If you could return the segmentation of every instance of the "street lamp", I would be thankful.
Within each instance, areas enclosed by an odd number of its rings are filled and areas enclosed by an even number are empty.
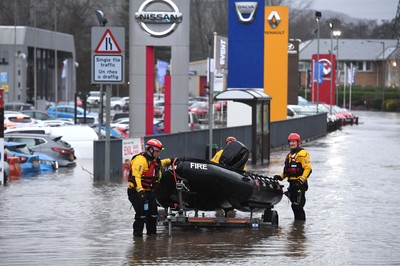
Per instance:
[[[339,59],[339,44],[338,40],[341,35],[341,31],[337,30],[334,30],[333,32],[333,36],[336,37],[337,42],[336,47],[336,68],[340,70]],[[338,94],[339,82],[337,82],[336,91],[336,104],[338,104]]]
[[[368,40],[367,42],[373,43],[373,42],[382,44],[382,68],[383,78],[382,95],[382,107],[383,107],[385,99],[385,85],[386,81],[385,70],[385,55],[384,57],[385,49],[385,42],[383,41],[378,41]]]
[[[210,160],[213,156],[212,152],[213,134],[213,106],[214,108],[213,101],[213,81],[211,65],[212,55],[212,44],[213,46],[212,39],[207,38],[207,35],[203,35],[206,40],[208,45],[208,66],[207,75],[208,83],[207,81],[208,99],[208,114],[209,136],[209,158],[206,158]],[[216,34],[214,31],[213,36],[215,40],[215,38]]]
[[[320,73],[319,74],[320,69],[319,65],[320,57],[320,50],[319,52],[320,46],[320,27],[319,23],[322,15],[322,13],[318,11],[315,12],[315,16],[317,23],[317,67],[317,76],[319,80]],[[317,112],[318,114],[319,96],[319,81],[318,79],[317,81],[316,87],[317,93],[316,91],[317,101]]]
[[[329,23],[329,25],[331,32],[331,42],[330,59],[331,66],[330,77],[330,115],[332,115],[332,101],[333,83],[333,49],[333,23]]]

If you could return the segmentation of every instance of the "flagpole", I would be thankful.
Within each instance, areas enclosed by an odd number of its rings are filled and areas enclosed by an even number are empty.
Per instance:
[[[319,113],[319,86],[320,68],[319,62],[320,60],[320,24],[321,12],[317,11],[316,10],[315,15],[317,23],[317,54],[318,70],[317,74],[318,78],[316,86],[317,93],[316,91],[317,103],[317,113]]]
[[[353,72],[353,65],[351,62],[350,67],[350,72],[349,79],[350,83],[349,92],[349,111],[351,111],[351,97],[352,91],[353,75],[354,75]]]
[[[346,92],[347,76],[347,64],[344,64],[344,86],[343,101],[343,108],[347,107],[345,106],[346,100]]]
[[[315,99],[314,98],[315,91],[314,78],[315,72],[314,74],[315,70],[315,60],[312,60],[312,71],[310,79],[311,79],[311,91],[310,89],[311,96],[311,100]],[[307,97],[305,97],[306,98],[307,100]],[[306,96],[306,94],[304,95]]]

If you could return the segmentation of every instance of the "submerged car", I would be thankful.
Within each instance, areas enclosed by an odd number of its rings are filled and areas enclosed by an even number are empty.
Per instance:
[[[40,168],[40,169],[42,173],[50,171],[54,171],[58,169],[58,162],[52,157],[47,155],[47,154],[39,152],[35,152],[35,154],[39,156]]]
[[[5,141],[11,141],[26,144],[30,149],[34,151],[43,153],[50,157],[55,159],[60,167],[71,166],[76,165],[75,160],[76,160],[74,148],[66,141],[62,140],[62,136],[57,136],[48,134],[16,133],[6,133],[4,137]]]
[[[26,147],[26,144],[14,142],[9,142],[5,141],[4,144],[5,154],[6,152],[8,157],[15,157],[15,156],[19,157],[19,161],[21,169],[22,169],[22,175],[35,175],[40,174],[40,163],[39,156],[35,154],[30,149]]]

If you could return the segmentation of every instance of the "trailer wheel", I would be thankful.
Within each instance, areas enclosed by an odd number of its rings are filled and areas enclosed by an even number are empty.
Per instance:
[[[279,223],[279,219],[278,212],[276,210],[272,210],[271,220],[271,224],[274,225],[278,225]]]
[[[263,222],[267,222],[272,224],[273,225],[278,225],[279,221],[279,219],[278,214],[276,210],[268,209],[267,208],[264,212],[263,217]]]

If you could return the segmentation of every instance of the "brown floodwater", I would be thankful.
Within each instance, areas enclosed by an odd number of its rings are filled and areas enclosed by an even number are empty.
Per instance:
[[[200,228],[185,230],[174,228],[171,237],[159,227],[159,235],[132,239],[133,212],[127,199],[125,183],[95,184],[90,174],[93,170],[92,160],[78,160],[76,168],[61,168],[57,173],[11,181],[8,186],[0,187],[0,265],[199,265],[352,265],[398,265],[400,261],[400,188],[398,184],[400,165],[396,156],[400,149],[400,113],[356,112],[359,117],[360,125],[349,126],[303,145],[311,154],[313,172],[309,179],[306,208],[307,222],[294,222],[289,201],[285,197],[275,208],[279,215],[279,225],[256,228]],[[271,153],[271,161],[268,165],[258,166],[251,170],[267,175],[273,175],[281,172],[287,149],[282,149]],[[247,216],[245,212],[237,216]]]

